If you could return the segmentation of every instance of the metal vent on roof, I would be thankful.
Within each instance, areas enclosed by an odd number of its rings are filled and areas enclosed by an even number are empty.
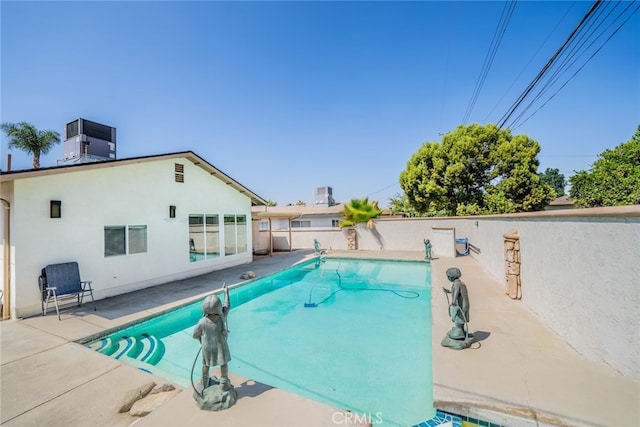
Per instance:
[[[175,182],[184,183],[184,166],[183,164],[175,163],[174,172],[175,170]]]

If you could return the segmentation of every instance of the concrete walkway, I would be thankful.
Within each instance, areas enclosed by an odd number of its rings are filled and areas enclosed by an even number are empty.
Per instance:
[[[61,321],[53,314],[14,321],[0,322],[0,424],[10,426],[40,425],[55,426],[129,426],[134,422],[141,426],[331,426],[344,423],[344,413],[324,405],[241,377],[231,376],[239,395],[238,403],[229,410],[218,412],[199,411],[188,388],[142,419],[116,412],[125,393],[152,380],[159,384],[168,382],[90,350],[75,342],[202,297],[221,286],[240,282],[240,274],[250,270],[261,276],[283,269],[311,255],[307,250],[256,259],[253,263],[116,297],[97,301],[98,311],[92,311],[89,306],[64,310]],[[520,302],[507,299],[499,282],[488,276],[472,257],[441,258],[432,262],[433,353],[434,395],[437,408],[507,426],[640,426],[640,381],[623,376],[605,364],[586,360],[551,331]],[[469,290],[471,305],[471,329],[479,340],[471,349],[456,351],[439,346],[451,324],[442,287],[450,287],[444,272],[451,266],[459,266]],[[358,252],[333,253],[329,256],[370,257],[423,260],[423,254],[412,252]]]

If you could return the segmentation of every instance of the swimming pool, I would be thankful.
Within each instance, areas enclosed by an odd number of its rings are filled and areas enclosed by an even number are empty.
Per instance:
[[[325,260],[316,259],[232,289],[230,295],[232,309],[229,315],[229,345],[232,357],[228,370],[239,375],[313,399],[337,408],[367,415],[385,425],[412,425],[432,418],[435,414],[432,401],[430,272],[428,263],[416,262],[329,258]],[[191,387],[190,374],[200,344],[192,336],[193,328],[201,316],[201,301],[92,341],[87,346],[187,387]],[[199,378],[201,363],[198,359],[194,373],[194,382]]]

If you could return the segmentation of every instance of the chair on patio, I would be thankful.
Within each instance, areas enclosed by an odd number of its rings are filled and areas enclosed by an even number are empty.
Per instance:
[[[58,299],[76,296],[78,305],[81,306],[85,294],[89,292],[95,311],[96,309],[91,281],[84,281],[80,280],[79,268],[77,262],[64,263],[47,265],[42,271],[38,279],[39,286],[41,294],[41,300],[42,316],[47,314],[49,301],[54,301],[59,321],[61,321],[58,303]]]

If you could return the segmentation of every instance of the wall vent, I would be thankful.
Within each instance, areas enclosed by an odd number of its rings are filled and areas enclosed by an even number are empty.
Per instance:
[[[183,164],[175,163],[174,172],[175,170],[175,182],[184,183],[184,166]]]

